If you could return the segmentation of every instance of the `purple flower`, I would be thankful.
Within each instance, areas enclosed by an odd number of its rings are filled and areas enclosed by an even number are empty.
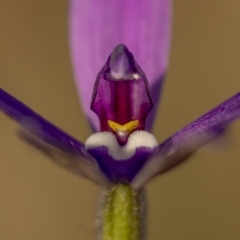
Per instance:
[[[76,84],[84,111],[94,132],[87,140],[85,145],[52,124],[5,91],[0,88],[0,109],[22,126],[20,136],[66,168],[84,176],[100,184],[106,184],[126,182],[135,188],[141,188],[149,179],[170,169],[184,161],[200,147],[222,135],[229,124],[240,116],[240,92],[179,131],[159,145],[155,137],[150,132],[168,63],[170,35],[170,0],[154,0],[146,2],[142,0],[138,1],[120,0],[113,1],[109,0],[99,2],[91,0],[71,0],[70,29],[71,47]]]

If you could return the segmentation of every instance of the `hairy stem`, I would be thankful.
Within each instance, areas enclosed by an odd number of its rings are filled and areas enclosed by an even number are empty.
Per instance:
[[[140,192],[132,189],[129,185],[125,184],[118,184],[108,188],[106,192],[103,205],[102,228],[102,236],[101,240],[140,240],[142,228],[141,223],[142,225],[141,215],[142,209],[140,197]]]

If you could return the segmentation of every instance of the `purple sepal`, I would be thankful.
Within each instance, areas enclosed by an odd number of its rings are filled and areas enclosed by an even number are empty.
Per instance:
[[[126,46],[122,45],[117,45],[108,59],[106,63],[98,75],[94,87],[92,99],[91,108],[98,116],[100,121],[101,131],[109,131],[114,133],[108,125],[108,119],[123,125],[133,120],[139,120],[139,125],[135,130],[145,130],[145,121],[149,112],[153,107],[153,105],[149,90],[149,85],[145,75]]]
[[[154,153],[155,149],[151,149],[146,147],[141,147],[137,148],[135,154],[131,157],[128,159],[120,160],[116,160],[111,156],[110,156],[108,152],[108,148],[105,146],[101,146],[103,147],[98,147],[86,150],[94,157],[103,173],[108,177],[111,182],[117,183],[121,182],[122,183],[128,183],[132,181],[132,180],[136,175],[142,168],[151,155]]]
[[[86,158],[88,158],[85,151],[83,144],[46,120],[21,102],[2,89],[0,87],[0,109],[4,112],[10,117],[16,121],[24,128],[29,132],[43,141],[51,145],[69,153],[74,154],[80,155]]]
[[[184,161],[195,151],[199,148],[211,141],[215,139],[223,134],[230,123],[240,117],[240,93],[238,93],[232,97],[213,109],[208,112],[176,133],[158,146],[157,155],[159,157],[159,161],[162,161],[161,167],[158,171],[158,173],[164,172]]]
[[[143,68],[149,81],[152,96],[155,106],[148,116],[146,128],[149,131],[152,125],[157,108],[157,102],[161,93],[163,80],[166,74],[168,63],[171,29],[171,0],[106,0],[102,1],[88,0],[71,0],[70,12],[69,16],[70,42],[72,61],[76,84],[82,106],[85,113],[94,131],[99,131],[99,122],[96,116],[89,108],[91,99],[91,95],[97,70],[101,68],[103,63],[108,55],[117,44],[122,43],[126,45],[134,55],[138,62]]]

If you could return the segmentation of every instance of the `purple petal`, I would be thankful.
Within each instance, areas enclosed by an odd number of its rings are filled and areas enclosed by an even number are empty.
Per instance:
[[[101,132],[93,134],[86,140],[85,147],[88,152],[92,155],[98,164],[100,168],[111,181],[116,183],[123,182],[130,182],[140,170],[146,162],[152,155],[156,150],[158,146],[157,140],[153,135],[146,131],[135,131],[131,133],[127,142],[125,146],[120,146],[114,134],[110,132]]]
[[[86,157],[83,144],[69,135],[52,124],[36,113],[18,100],[2,89],[0,87],[0,109],[4,112],[10,117],[16,121],[34,135],[51,145],[61,149],[64,151],[74,154],[78,154]]]
[[[98,75],[94,88],[92,99],[91,108],[97,115],[100,121],[101,131],[109,131],[115,134],[120,144],[122,145],[126,144],[129,134],[134,130],[145,130],[145,124],[146,118],[149,112],[153,107],[152,100],[149,91],[149,86],[145,75],[138,65],[133,56],[124,45],[117,45],[113,52],[112,52],[103,68]],[[110,120],[122,126],[137,120],[137,123],[134,129],[129,130],[116,129],[118,128],[112,129],[108,121]]]
[[[117,44],[121,43],[127,46],[131,51],[147,76],[150,84],[151,93],[155,104],[155,108],[151,112],[148,119],[147,129],[150,129],[155,115],[157,102],[159,97],[163,79],[166,73],[168,61],[170,38],[170,31],[171,7],[170,0],[114,0],[97,1],[91,0],[71,0],[70,17],[70,39],[72,54],[73,67],[75,75],[76,83],[81,100],[83,108],[94,130],[100,130],[99,122],[95,114],[90,110],[90,106],[92,91],[97,74],[111,51]]]
[[[96,160],[102,172],[107,176],[110,181],[115,183],[124,182],[131,182],[132,180],[144,165],[149,157],[153,154],[153,150],[143,147],[137,149],[134,155],[128,159],[120,160],[119,161],[115,159],[108,153],[108,148],[105,146],[101,146],[103,147],[99,147],[88,150],[88,151]]]
[[[234,120],[240,117],[240,92],[210,111],[198,119],[188,125],[176,133],[161,144],[160,144],[156,153],[154,157],[148,161],[148,163],[143,168],[143,170],[135,180],[133,185],[138,188],[140,186],[151,177],[157,174],[167,171],[186,160],[191,154],[199,148],[211,141],[215,139],[223,134],[230,123]]]
[[[62,167],[66,170],[77,175],[77,176],[82,178],[86,178],[98,184],[103,185],[108,185],[109,181],[104,174],[100,169],[97,163],[87,152],[83,155],[79,154],[80,153],[75,154],[67,152],[48,144],[47,142],[41,140],[38,136],[34,135],[25,129],[20,132],[20,137],[32,146],[39,150],[47,156],[49,160],[58,165]]]
[[[23,128],[20,133],[21,133],[21,137],[29,143],[37,148],[47,155],[53,162],[58,164],[70,171],[80,176],[88,178],[97,183],[103,184],[107,184],[106,177],[103,175],[95,161],[85,150],[85,146],[80,142],[72,137],[49,122],[25,105],[2,89],[0,89],[0,109],[4,112],[10,117],[19,123]]]

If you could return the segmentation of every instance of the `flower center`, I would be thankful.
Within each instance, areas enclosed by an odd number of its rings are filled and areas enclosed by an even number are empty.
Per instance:
[[[148,82],[145,75],[126,46],[119,44],[115,48],[109,57],[106,63],[99,73],[95,83],[91,105],[91,109],[98,115],[100,122],[100,128],[102,132],[112,132],[117,138],[120,145],[126,145],[130,133],[137,130],[145,130],[145,122],[148,115],[153,106],[152,100],[150,95]]]
[[[111,129],[117,134],[121,136],[128,135],[139,126],[139,122],[138,120],[134,120],[122,125],[113,121],[109,120],[108,119],[108,124]]]

